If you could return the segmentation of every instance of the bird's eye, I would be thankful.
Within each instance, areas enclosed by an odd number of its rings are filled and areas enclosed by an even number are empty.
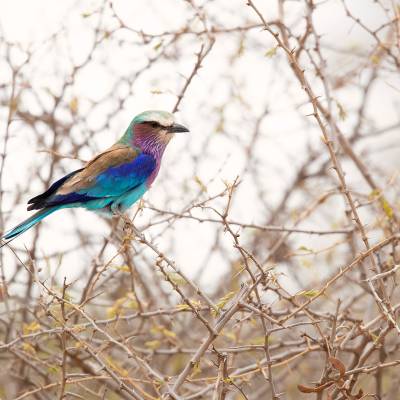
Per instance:
[[[161,125],[157,122],[153,121],[149,123],[151,127],[156,128],[160,126]]]

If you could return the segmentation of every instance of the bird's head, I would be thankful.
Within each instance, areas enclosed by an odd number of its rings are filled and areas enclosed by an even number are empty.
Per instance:
[[[156,153],[162,155],[165,148],[175,133],[190,131],[185,127],[175,122],[174,114],[164,111],[160,111],[152,110],[143,112],[134,117],[127,131],[121,140],[122,142],[141,148],[144,152]]]
[[[166,136],[169,138],[175,133],[180,132],[188,132],[189,130],[185,127],[175,122],[174,115],[166,111],[162,111],[150,110],[137,115],[132,122],[135,127],[139,127],[139,129],[144,129],[148,131],[154,132],[155,131],[161,135]]]

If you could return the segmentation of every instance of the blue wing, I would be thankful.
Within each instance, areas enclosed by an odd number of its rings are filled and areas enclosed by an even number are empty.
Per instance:
[[[91,197],[111,197],[120,196],[140,185],[144,183],[154,171],[156,166],[156,160],[150,155],[142,153],[136,157],[133,161],[118,166],[112,167],[97,176],[95,184],[90,187],[81,189],[78,193],[87,195]]]
[[[49,190],[42,194],[31,200],[31,204],[29,209],[38,209],[57,206],[67,206],[82,205],[93,200],[108,199],[111,201],[130,192],[136,188],[144,184],[146,181],[156,169],[156,160],[150,155],[143,153],[139,154],[130,148],[117,148],[117,151],[108,151],[97,157],[81,170],[70,174],[54,184]]]

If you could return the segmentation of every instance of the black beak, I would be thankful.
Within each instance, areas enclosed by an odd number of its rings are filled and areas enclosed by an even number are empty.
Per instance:
[[[175,123],[167,129],[171,133],[185,132],[189,132],[189,129],[184,126],[180,124]]]

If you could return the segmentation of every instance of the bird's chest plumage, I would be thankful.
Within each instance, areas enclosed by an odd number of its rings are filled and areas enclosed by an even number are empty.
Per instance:
[[[150,175],[148,178],[146,183],[148,188],[150,187],[156,178],[160,169],[160,161],[156,160],[156,166],[154,170]]]

